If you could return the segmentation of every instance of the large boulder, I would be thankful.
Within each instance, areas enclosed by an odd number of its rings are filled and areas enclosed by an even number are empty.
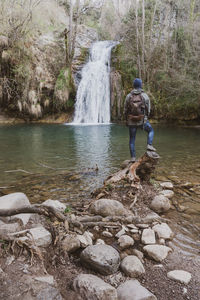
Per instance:
[[[98,215],[105,216],[103,217],[110,216],[115,216],[124,215],[126,214],[126,210],[123,205],[123,204],[118,201],[109,199],[100,199],[91,204],[90,209],[91,213]]]
[[[109,284],[104,282],[103,280],[96,276],[91,274],[80,274],[74,279],[73,286],[74,290],[79,294],[80,294],[83,300],[87,300],[91,299],[92,300],[117,300],[117,293],[116,289]]]
[[[29,200],[25,194],[23,193],[18,192],[16,193],[12,193],[5,196],[0,197],[0,208],[1,210],[5,210],[18,209],[26,206],[30,206],[30,204]],[[32,214],[18,214],[11,217],[6,218],[7,220],[18,219],[22,221],[23,225],[26,225],[28,222],[31,215]]]
[[[133,255],[131,255],[126,257],[125,257],[122,261],[120,266],[123,272],[128,276],[132,277],[136,277],[141,275],[146,272],[143,266],[143,265],[138,257]]]
[[[156,196],[155,196],[151,203],[150,208],[156,212],[160,213],[168,211],[170,208],[170,202],[168,198],[163,195],[158,195]]]
[[[156,261],[160,262],[166,258],[170,251],[171,253],[172,249],[166,246],[162,245],[146,245],[148,246],[144,246],[143,250],[152,258]]]
[[[120,264],[120,257],[118,252],[112,247],[108,245],[92,245],[94,246],[89,246],[83,250],[80,256],[81,261],[86,267],[90,266],[89,267],[102,274],[107,275],[115,273],[118,269]]]
[[[155,295],[154,295],[140,284],[139,281],[135,280],[129,280],[124,283],[123,283],[117,288],[118,300],[155,300],[157,299]]]

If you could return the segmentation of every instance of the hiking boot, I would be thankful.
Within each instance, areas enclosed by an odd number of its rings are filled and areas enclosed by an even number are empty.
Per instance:
[[[147,150],[150,151],[156,151],[156,150],[152,145],[148,144],[147,146]]]
[[[136,157],[132,157],[130,161],[132,163],[134,163],[136,161]]]

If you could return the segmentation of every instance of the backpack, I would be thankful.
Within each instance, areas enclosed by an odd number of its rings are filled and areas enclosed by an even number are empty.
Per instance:
[[[129,99],[128,108],[128,118],[133,121],[139,121],[143,119],[144,118],[145,108],[145,103],[143,98],[141,94],[142,93],[136,94],[135,94],[131,92],[131,95]]]

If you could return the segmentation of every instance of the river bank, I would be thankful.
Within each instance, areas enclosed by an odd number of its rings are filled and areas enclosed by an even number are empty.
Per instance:
[[[145,299],[159,299],[163,300],[172,299],[199,299],[199,260],[198,256],[182,255],[171,243],[176,233],[171,231],[171,221],[165,218],[166,211],[173,208],[172,201],[167,198],[173,197],[173,184],[169,182],[143,183],[136,180],[119,179],[119,181],[111,182],[115,175],[105,181],[105,185],[94,193],[91,199],[83,199],[78,205],[73,207],[71,211],[59,202],[55,201],[48,204],[65,212],[65,221],[55,219],[50,222],[44,217],[32,215],[26,225],[19,229],[45,227],[44,235],[39,242],[33,229],[31,233],[37,247],[30,249],[31,244],[27,243],[27,238],[21,238],[17,234],[14,243],[2,243],[4,249],[1,250],[1,277],[3,290],[1,294],[4,298],[11,299],[12,295],[20,288],[17,299],[25,299],[29,294],[29,299],[67,299],[79,299],[78,293],[82,295],[82,299],[141,299],[139,298],[121,298],[123,294],[131,291],[131,287],[122,285],[131,279],[140,281],[127,283],[140,286],[140,293],[145,293]],[[191,273],[191,279],[187,284],[170,279],[168,273],[176,269],[183,270]],[[159,206],[151,206],[159,196]],[[20,193],[20,197],[27,204],[27,198]],[[99,286],[103,287],[103,297],[99,290]],[[154,245],[158,248],[158,252],[151,249]],[[81,277],[80,273],[91,274],[96,276],[85,275]],[[5,246],[10,244],[13,253]],[[126,163],[120,173],[128,167]],[[21,279],[16,281],[16,274]],[[100,248],[102,247],[101,252],[96,252]],[[92,259],[93,255],[96,255],[96,259]],[[44,244],[41,249],[41,240]],[[150,291],[144,290],[141,285]],[[32,253],[31,259],[28,253]],[[127,265],[126,260],[130,260]],[[99,281],[98,277],[104,281]]]
[[[0,113],[0,124],[9,124],[13,125],[18,124],[28,124],[32,123],[39,124],[61,124],[71,122],[72,119],[71,114],[67,113],[59,113],[50,115],[43,118],[39,120],[30,120],[28,117],[28,119],[16,117],[5,115],[7,114]]]
[[[62,112],[64,113],[59,113],[53,114],[37,120],[32,120],[28,118],[28,119],[10,116],[6,114],[2,113],[0,113],[0,125],[7,124],[13,125],[18,124],[61,124],[68,123],[72,122],[73,118],[71,113],[66,113]],[[161,124],[161,125],[165,124],[178,126],[200,128],[199,121],[200,120],[186,120],[188,121],[180,120],[176,120],[171,121],[167,120],[162,120],[152,119],[149,121],[153,124]],[[114,123],[120,124],[124,124],[124,122],[120,121],[118,121]]]

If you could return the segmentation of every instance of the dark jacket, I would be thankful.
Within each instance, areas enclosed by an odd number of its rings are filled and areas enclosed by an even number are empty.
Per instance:
[[[127,96],[125,100],[124,109],[124,115],[128,126],[139,126],[146,122],[148,120],[148,116],[150,113],[150,100],[147,94],[141,89],[133,89]],[[131,97],[131,93],[137,94],[141,93],[142,98],[144,99],[145,105],[145,113],[144,120],[136,121],[135,121],[128,119],[128,114],[129,114],[128,110],[130,97]]]

